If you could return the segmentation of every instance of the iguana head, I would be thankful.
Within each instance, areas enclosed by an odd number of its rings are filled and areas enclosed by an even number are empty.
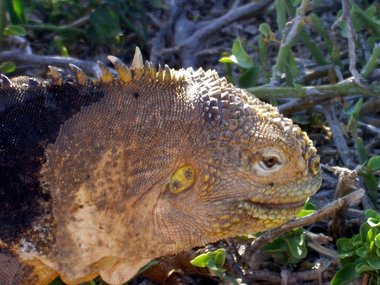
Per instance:
[[[172,210],[168,211],[170,218],[164,215],[173,227],[179,229],[178,225],[183,223],[188,231],[198,232],[197,238],[209,241],[227,237],[262,231],[281,224],[294,217],[302,207],[307,198],[314,194],[321,184],[320,160],[315,147],[304,131],[291,120],[282,116],[276,108],[259,100],[246,92],[233,86],[214,72],[199,70],[187,70],[190,93],[199,95],[195,108],[201,113],[200,125],[194,127],[193,140],[193,157],[188,158],[182,165],[172,170],[163,200],[168,199],[172,205]]]

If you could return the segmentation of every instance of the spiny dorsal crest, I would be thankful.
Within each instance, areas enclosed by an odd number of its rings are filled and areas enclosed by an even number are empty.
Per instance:
[[[166,64],[163,69],[159,64],[158,69],[156,69],[152,62],[144,61],[140,50],[137,46],[131,66],[129,67],[117,57],[113,56],[108,56],[109,61],[113,64],[119,78],[115,78],[112,72],[107,68],[105,64],[100,61],[97,61],[97,70],[98,76],[97,82],[108,83],[118,80],[124,83],[129,83],[133,81],[147,80],[168,83],[174,83],[186,80],[186,72],[184,69],[178,70],[170,69]],[[75,77],[78,84],[83,85],[87,83],[90,77],[79,67],[73,64],[68,64]],[[53,85],[61,85],[63,82],[62,76],[57,67],[49,66],[50,76],[51,76]]]

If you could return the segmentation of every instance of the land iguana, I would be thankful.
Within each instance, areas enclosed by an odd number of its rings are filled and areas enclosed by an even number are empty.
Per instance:
[[[319,159],[311,140],[292,120],[283,117],[276,108],[235,87],[212,70],[156,68],[149,62],[144,63],[138,48],[130,68],[114,56],[109,57],[117,72],[117,77],[103,64],[99,62],[100,77],[96,80],[90,78],[79,68],[71,66],[76,78],[71,80],[63,79],[57,68],[50,67],[51,78],[47,80],[23,76],[10,79],[2,74],[0,92],[0,284],[47,284],[59,275],[66,284],[76,284],[90,280],[99,275],[109,284],[120,284],[132,278],[144,264],[155,258],[176,253],[225,238],[263,231],[281,224],[295,216],[307,198],[315,193],[321,182]]]

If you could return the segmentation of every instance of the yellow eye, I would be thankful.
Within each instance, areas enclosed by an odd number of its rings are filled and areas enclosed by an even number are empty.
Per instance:
[[[167,186],[167,187],[170,192],[174,194],[178,194],[186,190],[194,184],[195,180],[195,173],[194,169],[190,166],[189,165],[185,165],[176,170],[173,174]]]

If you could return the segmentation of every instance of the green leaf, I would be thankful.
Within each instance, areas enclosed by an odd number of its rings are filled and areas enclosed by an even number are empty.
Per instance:
[[[212,271],[217,272],[225,272],[226,270],[221,267],[220,266],[216,264],[215,260],[211,259],[209,260],[208,260],[207,264],[207,268]]]
[[[363,28],[365,27],[366,28],[371,32],[373,36],[377,38],[377,39],[380,38],[380,24],[378,23],[365,12],[357,5],[354,3],[352,3],[351,15],[353,22],[354,27],[356,31],[358,31]]]
[[[350,238],[339,238],[337,241],[337,250],[340,258],[344,258],[349,257],[353,255],[354,248],[353,246]]]
[[[251,69],[249,68],[253,67],[253,62],[252,58],[248,55],[244,49],[240,40],[238,39],[237,38],[234,42],[232,49],[232,52],[236,59],[239,66],[246,69]]]
[[[368,223],[370,227],[375,228],[380,226],[380,220],[375,218],[370,218],[367,220],[367,224]],[[372,240],[373,238],[373,236],[370,236],[369,235],[371,231],[372,235],[373,235],[373,229],[370,229],[368,233],[369,240]]]
[[[15,63],[10,61],[7,61],[0,64],[0,73],[9,73],[13,72],[16,68],[16,67]]]
[[[225,249],[221,248],[222,249],[219,249],[215,251],[214,252],[215,256],[214,258],[215,260],[215,264],[218,266],[223,267],[226,259],[226,253]]]
[[[360,163],[363,164],[368,160],[368,154],[363,142],[362,138],[358,137],[355,142],[356,149],[359,159]]]
[[[284,239],[285,238],[280,237],[276,239],[273,242],[269,243],[262,248],[265,252],[270,253],[286,252],[288,249],[288,247]]]
[[[62,38],[63,37],[57,36],[55,36],[54,39],[54,43],[59,51],[60,55],[63,56],[69,56],[69,53],[67,47],[66,47]]]
[[[199,255],[189,262],[195,266],[204,268],[209,266],[209,264],[215,264],[217,266],[223,267],[225,261],[226,255],[225,249],[219,249],[212,252],[209,252],[202,254]],[[210,263],[210,259],[212,262]]]
[[[361,246],[364,242],[365,244],[366,238],[366,233],[368,232],[363,232],[363,235],[359,234],[355,235],[351,238],[351,242],[352,246],[357,247]],[[364,223],[365,225],[369,227],[367,223]]]
[[[65,283],[59,278],[61,277],[57,277],[57,278],[53,280],[53,281],[48,284],[50,285],[65,285]]]
[[[375,156],[369,159],[369,161],[368,161],[367,165],[372,171],[376,171],[380,169],[380,155],[376,155],[378,156]]]
[[[219,62],[223,63],[227,63],[232,64],[230,63],[238,64],[238,61],[235,55],[231,55],[227,57],[223,57],[219,59]]]
[[[311,204],[310,199],[307,199],[307,200],[304,205],[303,209],[298,213],[297,213],[296,217],[300,218],[311,214],[315,212],[316,208],[316,207],[312,202]]]
[[[285,0],[277,0],[275,1],[276,15],[278,31],[280,31],[282,34],[285,27],[287,20],[287,9]]]
[[[26,30],[22,26],[16,25],[9,25],[4,29],[3,34],[7,36],[25,36],[27,34]]]
[[[207,267],[208,262],[210,258],[210,254],[211,254],[210,252],[208,253],[201,254],[196,257],[192,260],[190,262],[192,265],[203,268],[206,267]]]
[[[303,26],[301,26],[298,32],[298,36],[306,47],[308,48],[312,55],[315,59],[318,65],[323,65],[327,64],[326,57],[322,52],[320,47],[312,40],[306,30]]]
[[[367,234],[367,238],[366,238],[368,242],[370,242],[374,240],[375,234],[374,228],[372,228],[368,230]],[[371,227],[373,227],[369,222],[370,218],[367,222]],[[375,226],[376,228],[376,225]]]
[[[11,20],[12,23],[14,24],[18,24],[25,23],[25,17],[24,8],[22,0],[8,0],[7,3],[7,9],[9,13]]]
[[[148,1],[150,5],[151,5],[155,8],[162,9],[168,9],[168,6],[163,2],[165,1],[159,0],[150,0]]]
[[[290,49],[289,52],[286,61],[287,59],[287,64],[285,65],[286,81],[288,86],[294,86],[296,87],[295,81],[296,79],[300,74],[293,52]]]
[[[364,183],[368,191],[368,193],[372,201],[375,205],[377,204],[378,190],[378,182],[376,178],[373,173],[370,173],[364,176]]]
[[[270,25],[266,23],[261,23],[263,24],[260,24],[259,28],[259,32],[266,37],[269,37],[272,33],[272,31]]]
[[[363,102],[363,101],[358,100],[354,105],[353,103],[348,105],[349,106],[345,105],[343,109],[343,113],[348,116],[352,116],[355,111],[357,114],[359,106],[361,109],[361,106]],[[360,112],[360,109],[359,110]]]
[[[357,255],[361,257],[365,257],[369,252],[367,247],[365,246],[361,246],[363,247],[359,247],[356,251]]]
[[[305,203],[304,205],[304,209],[307,210],[315,210],[317,209],[316,205],[311,202],[310,199],[311,198],[308,198]]]
[[[239,87],[243,88],[247,88],[256,86],[257,81],[259,77],[260,72],[260,68],[257,66],[253,66],[241,75],[239,79]]]
[[[94,42],[105,43],[107,39],[114,38],[118,36],[122,35],[122,30],[120,26],[120,22],[118,14],[106,5],[102,5],[93,12],[90,16],[90,26],[86,34],[87,37]]]
[[[375,238],[375,244],[378,249],[380,249],[380,233],[376,235]]]
[[[380,257],[376,256],[371,256],[366,259],[369,265],[375,269],[376,270],[380,270]]]
[[[307,250],[305,242],[305,234],[303,233],[300,235],[294,236],[293,238],[287,239],[286,240],[288,243],[289,248],[292,255],[293,256],[298,259],[300,259],[305,258],[307,254]]]
[[[369,229],[370,231],[370,227],[367,223],[363,223],[360,227],[360,239],[361,243],[365,243],[367,240],[367,236]],[[353,243],[355,246],[355,243],[353,239]]]
[[[367,219],[371,218],[380,219],[380,217],[379,213],[372,209],[367,209],[365,212],[365,216]]]
[[[314,210],[301,210],[301,211],[297,213],[296,217],[299,218],[307,216],[314,213],[316,211]]]
[[[318,33],[321,34],[324,40],[324,44],[326,47],[330,56],[333,56],[333,46],[332,41],[330,37],[330,35],[325,28],[323,24],[323,22],[316,14],[312,13],[309,16],[313,24],[313,26]]]
[[[331,281],[331,285],[343,285],[355,280],[359,278],[360,278],[361,274],[355,270],[355,264],[353,263],[349,263],[340,269],[335,275]]]
[[[370,265],[366,263],[360,263],[355,266],[355,270],[360,273],[362,273],[370,271],[374,271],[377,270]]]
[[[359,119],[360,110],[361,110],[363,103],[363,98],[360,98],[356,103],[354,106],[354,108],[350,110],[351,114],[348,124],[347,124],[349,129],[353,132],[356,131],[357,127],[357,123]]]

